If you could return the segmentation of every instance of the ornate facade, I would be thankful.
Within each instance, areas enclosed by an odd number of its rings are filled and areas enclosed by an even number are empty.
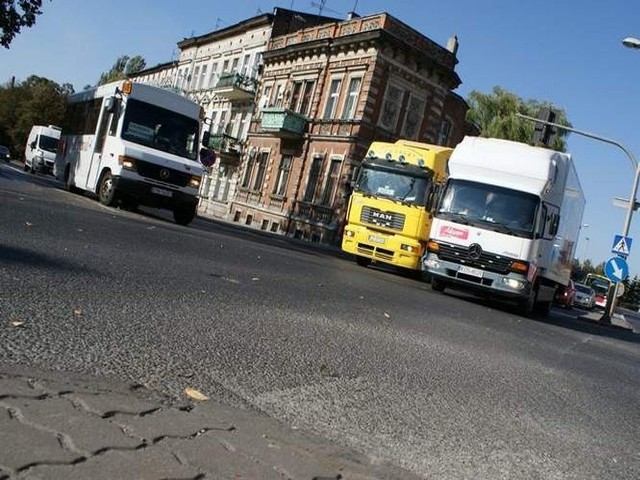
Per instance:
[[[457,39],[453,37],[445,49],[390,15],[383,13],[315,26],[271,38],[262,56],[263,66],[257,89],[258,98],[240,167],[237,187],[230,209],[232,221],[255,228],[316,242],[339,244],[349,193],[349,186],[370,143],[375,140],[392,141],[401,138],[452,146],[458,143],[466,132],[465,114],[468,107],[462,98],[452,92],[461,82],[455,71]]]

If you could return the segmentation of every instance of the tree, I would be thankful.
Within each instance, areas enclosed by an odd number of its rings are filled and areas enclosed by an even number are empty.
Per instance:
[[[0,27],[2,30],[0,37],[0,45],[8,49],[13,39],[20,31],[22,27],[30,27],[34,25],[37,17],[41,13],[42,0],[20,0],[17,2],[14,0],[0,0]]]
[[[496,85],[490,95],[473,90],[469,95],[467,101],[470,107],[467,113],[467,120],[478,126],[481,136],[507,139],[532,144],[535,123],[515,117],[517,113],[535,117],[542,106],[553,108],[556,113],[555,123],[571,126],[564,111],[548,103],[530,99],[525,101],[516,95]],[[568,131],[560,130],[550,148],[560,151],[566,151],[566,138]]]
[[[49,79],[32,75],[23,82],[14,85],[8,83],[0,87],[0,139],[3,143],[8,145],[18,158],[22,158],[28,134],[32,126],[36,124],[43,125],[61,125],[65,113],[67,97],[74,92],[73,86],[69,84],[60,85]]]
[[[130,57],[124,54],[123,56],[119,57],[109,71],[102,73],[97,84],[101,85],[115,81],[124,79],[131,75],[140,71],[146,67],[146,63],[143,57],[139,56]]]

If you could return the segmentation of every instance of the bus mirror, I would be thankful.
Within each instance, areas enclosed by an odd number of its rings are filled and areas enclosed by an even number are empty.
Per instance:
[[[117,103],[117,99],[113,96],[105,98],[105,109],[108,113],[112,113],[115,111]]]

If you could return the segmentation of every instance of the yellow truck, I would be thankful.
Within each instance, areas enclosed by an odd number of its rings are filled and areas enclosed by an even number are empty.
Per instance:
[[[375,261],[414,271],[416,275],[420,275],[422,258],[429,235],[432,217],[430,207],[438,186],[443,183],[447,175],[447,162],[454,149],[440,146],[398,139],[395,143],[373,142],[362,164],[354,185],[348,208],[342,242],[342,250],[355,256],[357,264],[365,266]]]

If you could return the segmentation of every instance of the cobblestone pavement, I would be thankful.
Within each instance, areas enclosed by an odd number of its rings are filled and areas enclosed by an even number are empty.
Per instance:
[[[315,479],[411,479],[417,477],[399,468],[304,432],[292,429],[255,411],[231,408],[209,401],[196,402],[188,399],[182,404],[171,403],[141,386],[95,379],[3,367],[0,371],[0,479],[58,480],[89,479]]]

